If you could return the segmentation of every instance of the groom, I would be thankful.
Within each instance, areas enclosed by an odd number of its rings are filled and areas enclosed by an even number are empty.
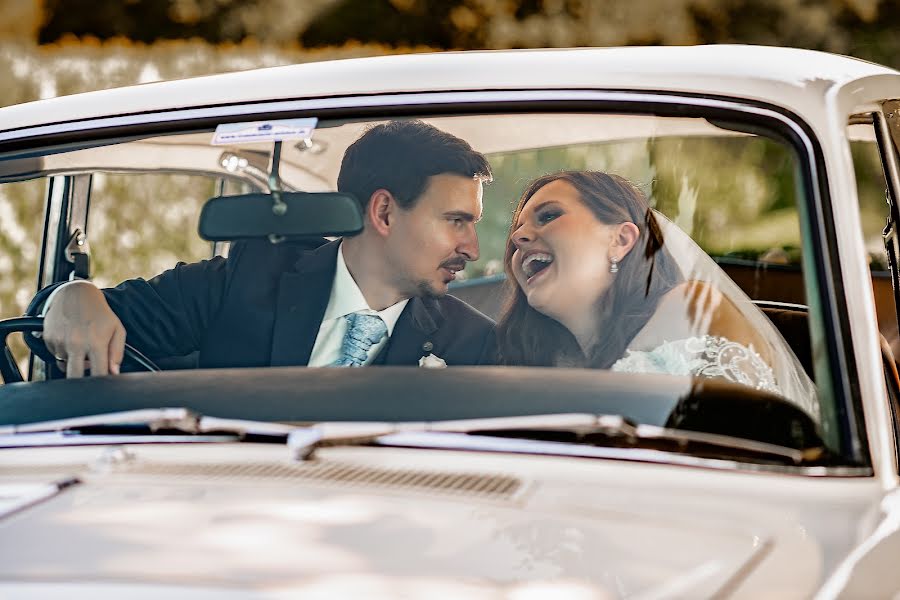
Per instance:
[[[351,193],[364,204],[364,228],[360,234],[335,241],[289,242],[275,245],[261,239],[233,243],[228,257],[179,265],[149,280],[131,279],[112,289],[100,290],[89,282],[77,281],[45,288],[33,299],[27,314],[45,314],[43,358],[56,361],[69,378],[83,376],[87,360],[93,376],[119,373],[125,340],[152,359],[199,353],[199,367],[308,366],[417,365],[422,357],[433,353],[451,366],[490,362],[496,350],[492,320],[447,293],[449,281],[479,254],[475,225],[482,213],[482,183],[491,179],[489,162],[464,141],[419,121],[396,121],[372,127],[346,150],[338,179],[338,191]]]

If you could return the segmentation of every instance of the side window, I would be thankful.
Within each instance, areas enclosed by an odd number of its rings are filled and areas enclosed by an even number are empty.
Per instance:
[[[873,125],[869,123],[849,125],[848,132],[856,182],[863,236],[872,276],[873,289],[880,331],[894,348],[895,353],[900,350],[894,302],[887,256],[883,239],[883,234],[889,213],[886,195],[886,182]]]
[[[863,236],[869,261],[878,325],[883,341],[885,379],[890,407],[894,422],[895,444],[900,443],[900,404],[900,383],[896,363],[889,360],[886,345],[895,358],[900,356],[900,336],[889,262],[884,243],[885,228],[890,216],[888,184],[883,166],[884,162],[876,136],[875,123],[870,119],[856,118],[848,128],[848,134],[856,182]]]
[[[37,278],[39,266],[44,215],[45,197],[47,186],[46,178],[27,181],[0,184],[0,319],[21,316],[37,288]],[[9,338],[11,349],[22,371],[26,368],[28,352],[18,333]]]
[[[218,192],[216,179],[201,176],[172,174],[118,174],[96,173],[93,177],[88,224],[88,236],[91,249],[91,270],[93,279],[100,287],[113,286],[126,279],[136,277],[149,278],[174,266],[178,261],[191,262],[210,258],[214,253],[212,245],[198,236],[197,227],[200,211],[205,201]]]
[[[870,268],[879,329],[890,345],[895,355],[900,355],[900,336],[898,329],[894,298],[887,256],[883,239],[883,233],[889,214],[889,207],[886,194],[886,180],[879,148],[876,140],[874,127],[869,118],[869,123],[854,123],[847,128],[856,182],[863,236]]]

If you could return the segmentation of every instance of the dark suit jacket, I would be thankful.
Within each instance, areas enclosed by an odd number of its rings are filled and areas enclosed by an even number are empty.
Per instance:
[[[339,242],[290,242],[279,244],[253,240],[233,243],[228,259],[220,258],[189,264],[182,263],[148,281],[141,279],[129,280],[103,294],[127,330],[127,342],[151,358],[182,356],[199,351],[199,367],[237,367],[307,365],[331,292]],[[494,363],[496,350],[493,321],[457,298],[448,295],[440,298],[411,298],[397,322],[389,340],[373,364],[416,365],[422,356],[432,353],[444,359],[449,366]],[[37,314],[54,285],[40,291],[29,307],[28,314]]]

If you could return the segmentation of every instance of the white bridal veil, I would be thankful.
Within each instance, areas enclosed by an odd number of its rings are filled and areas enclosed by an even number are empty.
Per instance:
[[[726,378],[776,392],[805,411],[818,423],[821,417],[814,384],[785,339],[769,319],[725,272],[682,230],[659,212],[653,211],[663,233],[664,245],[679,267],[686,282],[705,282],[702,288],[712,290],[717,298],[702,304],[706,314],[691,315],[690,337],[682,340],[660,339],[655,340],[664,346],[679,342],[678,352],[682,357],[704,352],[709,356],[715,354],[717,372],[732,370],[737,376],[726,373]],[[727,304],[728,311],[718,311],[715,315],[728,314],[724,330],[752,332],[750,345],[739,339],[725,339],[730,336],[717,332],[712,312]],[[665,331],[670,318],[666,314],[660,319],[652,318],[663,325],[656,329]],[[748,381],[747,372],[752,374],[753,381]],[[657,337],[667,337],[661,331]]]

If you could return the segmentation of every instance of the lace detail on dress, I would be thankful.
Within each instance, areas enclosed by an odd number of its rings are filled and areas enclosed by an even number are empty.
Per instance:
[[[698,337],[692,337],[664,343],[650,351],[639,351],[629,350],[624,357],[615,362],[611,367],[612,371],[639,373],[653,373],[720,378],[760,390],[781,394],[775,380],[773,370],[753,349],[723,337],[705,335]]]

